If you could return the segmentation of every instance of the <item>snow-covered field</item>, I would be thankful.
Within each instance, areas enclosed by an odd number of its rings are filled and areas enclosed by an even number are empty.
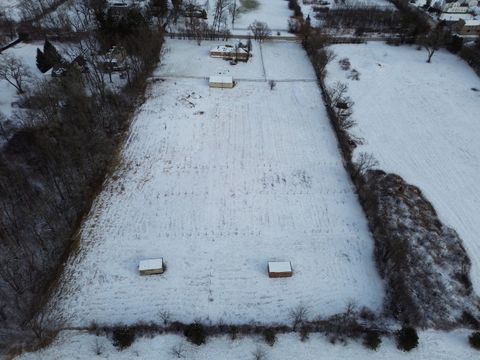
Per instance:
[[[211,68],[206,53],[213,42],[191,47],[205,58],[205,64],[192,54],[183,52],[185,42],[168,40],[165,63],[157,70],[146,101],[138,111],[123,153],[123,163],[106,185],[83,228],[79,255],[68,263],[59,296],[53,296],[68,325],[88,325],[94,320],[99,323],[134,323],[141,320],[158,321],[160,311],[170,311],[172,318],[187,322],[196,319],[242,323],[252,320],[267,323],[288,321],[288,310],[302,303],[309,307],[312,315],[327,315],[343,311],[350,300],[378,311],[383,302],[383,287],[373,264],[373,245],[365,219],[344,169],[308,59],[296,43],[273,43],[264,47],[267,74],[276,77],[297,78],[304,80],[279,82],[273,92],[257,73],[256,62],[234,66],[217,58],[218,71],[235,68],[236,76],[253,80],[240,80],[234,89],[209,89],[206,80],[185,76],[209,75]],[[137,270],[139,259],[163,257],[167,264],[167,272],[161,276],[140,277]],[[294,277],[285,279],[269,279],[266,270],[267,260],[286,260],[292,262]],[[183,64],[177,77],[161,76],[173,74],[171,64]],[[275,55],[280,51],[291,53],[284,57]]]
[[[164,51],[166,56],[162,61],[162,66],[155,72],[155,76],[166,78],[175,77],[198,78],[205,79],[212,75],[222,75],[231,76],[237,80],[250,80],[254,81],[275,80],[283,81],[302,80],[315,83],[316,79],[309,64],[305,60],[304,50],[295,43],[285,41],[267,42],[263,43],[261,50],[257,42],[252,41],[252,57],[248,63],[240,62],[236,65],[230,65],[228,61],[209,57],[209,50],[216,45],[224,44],[220,42],[203,42],[200,48],[195,41],[170,41]],[[236,40],[232,39],[229,44],[234,45]],[[181,61],[184,57],[187,61]]]
[[[346,57],[350,59],[352,67],[360,72],[360,81],[346,79],[349,71],[341,71],[337,60],[328,66],[328,82],[342,81],[348,83],[350,95],[355,102],[353,115],[359,124],[353,131],[367,142],[357,150],[372,153],[379,161],[381,169],[401,175],[406,181],[419,187],[434,206],[443,222],[457,230],[464,243],[473,265],[471,275],[476,292],[480,294],[480,244],[478,240],[480,196],[480,80],[467,64],[454,55],[441,51],[435,54],[431,64],[426,63],[426,51],[418,51],[413,47],[393,47],[379,43],[371,43],[364,45],[336,45],[331,48],[338,55],[336,60]]]
[[[340,344],[332,345],[324,336],[312,334],[306,342],[300,342],[298,335],[280,335],[273,347],[268,346],[258,337],[244,337],[234,341],[227,337],[210,338],[205,345],[199,346],[192,345],[179,336],[171,335],[156,336],[152,338],[139,338],[128,348],[122,351],[117,350],[108,339],[102,336],[98,337],[92,334],[73,331],[64,331],[51,346],[41,352],[25,354],[18,359],[28,360],[48,359],[52,360],[69,359],[130,359],[134,358],[145,359],[159,359],[164,360],[177,358],[172,353],[172,348],[184,343],[184,359],[209,360],[219,360],[223,359],[240,360],[254,359],[253,354],[257,348],[264,349],[267,360],[289,360],[293,359],[304,360],[330,359],[341,360],[370,360],[374,359],[403,360],[457,360],[478,359],[478,352],[470,347],[467,339],[470,332],[458,331],[448,333],[429,331],[419,332],[419,347],[408,353],[399,351],[391,339],[385,338],[377,351],[370,351],[357,342],[350,342],[345,346]],[[101,355],[96,355],[97,348],[101,351]]]
[[[284,0],[256,0],[259,4],[258,9],[243,12],[236,18],[234,27],[239,29],[248,28],[248,26],[256,20],[266,22],[271,30],[286,30],[288,27],[288,20],[292,13],[288,8],[288,2]]]

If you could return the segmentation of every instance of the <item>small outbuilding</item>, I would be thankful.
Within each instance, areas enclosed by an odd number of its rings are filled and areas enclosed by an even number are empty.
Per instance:
[[[146,275],[161,274],[165,271],[164,270],[163,258],[158,258],[154,259],[151,259],[141,260],[139,264],[139,271],[140,275]]]
[[[230,76],[210,76],[209,81],[209,87],[214,88],[233,88],[234,84],[233,78]]]
[[[270,278],[276,278],[291,277],[293,273],[292,271],[292,267],[290,262],[286,261],[278,262],[280,261],[271,261],[273,262],[268,262],[268,273]]]

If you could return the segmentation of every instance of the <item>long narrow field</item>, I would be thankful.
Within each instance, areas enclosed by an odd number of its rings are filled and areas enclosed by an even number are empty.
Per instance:
[[[273,43],[265,48],[264,59],[271,59],[279,50],[291,52],[289,56],[277,58],[275,66],[267,64],[266,73],[279,78],[283,67],[289,80],[295,77],[303,80],[279,82],[273,91],[261,78],[239,81],[234,89],[210,89],[202,78],[188,78],[188,69],[196,76],[208,75],[209,65],[202,68],[201,56],[206,57],[211,43],[192,47],[199,52],[185,57],[182,41],[168,41],[164,64],[156,72],[145,103],[138,111],[123,153],[123,163],[106,185],[83,229],[79,255],[68,263],[56,305],[70,325],[88,325],[94,320],[98,323],[134,323],[141,320],[160,321],[159,312],[168,311],[174,319],[188,322],[196,319],[242,323],[252,320],[267,323],[288,322],[288,310],[302,303],[309,307],[312,315],[326,315],[343,311],[350,300],[378,311],[382,304],[383,288],[373,263],[373,242],[367,229],[367,224],[342,164],[334,135],[330,127],[308,59],[293,43]],[[163,257],[167,265],[166,274],[140,278],[137,269],[139,259]],[[268,279],[267,260],[291,260],[294,276],[286,279]],[[260,66],[255,62],[234,66],[238,76],[248,78],[250,67]],[[171,63],[187,62],[178,78],[173,76]],[[218,59],[217,72],[224,73],[233,67],[228,62]],[[292,74],[292,61],[300,71]]]
[[[346,82],[349,87],[349,94],[355,102],[353,115],[359,124],[353,131],[366,141],[358,150],[372,153],[379,161],[381,169],[401,175],[406,181],[419,187],[434,206],[443,222],[457,230],[472,261],[471,275],[475,291],[480,294],[480,242],[478,237],[480,220],[480,141],[480,80],[467,64],[454,55],[441,51],[435,54],[431,64],[426,63],[426,51],[416,51],[413,47],[394,47],[378,43],[370,43],[366,45],[337,45],[332,47],[338,59],[350,58],[351,66],[360,72],[360,81],[346,79],[350,71],[342,71],[337,60],[328,66],[328,81],[331,85],[336,81]]]

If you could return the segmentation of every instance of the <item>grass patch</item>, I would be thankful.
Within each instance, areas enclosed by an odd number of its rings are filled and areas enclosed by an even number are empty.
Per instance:
[[[239,11],[243,13],[257,9],[259,6],[259,4],[257,0],[240,0],[240,6]]]

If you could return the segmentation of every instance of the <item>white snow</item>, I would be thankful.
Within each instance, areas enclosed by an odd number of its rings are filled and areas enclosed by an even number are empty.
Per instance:
[[[243,323],[253,320],[266,323],[288,321],[288,310],[302,303],[310,307],[313,315],[341,313],[351,300],[376,310],[380,309],[383,301],[383,286],[373,263],[373,241],[367,229],[367,224],[342,164],[335,138],[326,115],[308,58],[298,49],[289,55],[265,62],[266,73],[281,77],[283,69],[287,76],[273,91],[258,72],[258,61],[231,67],[226,61],[207,56],[211,43],[191,47],[197,54],[183,52],[185,41],[169,41],[164,64],[157,70],[145,102],[138,112],[122,155],[122,165],[106,184],[83,228],[78,257],[69,261],[59,296],[52,296],[69,325],[88,325],[93,321],[108,324],[158,320],[158,311],[169,311],[174,319],[187,322],[197,319]],[[188,78],[189,74],[207,75],[213,65],[214,60],[220,73],[232,68],[240,78],[236,87],[227,91],[211,90],[203,78]],[[273,283],[264,273],[267,260],[286,258],[295,264],[295,277]],[[139,277],[136,268],[139,260],[159,254],[168,260],[168,271],[161,277]],[[264,48],[266,52],[299,48],[299,44],[272,43]],[[172,77],[173,64],[179,64],[179,76]],[[302,78],[308,75],[309,79],[294,81],[290,77]]]
[[[270,29],[274,31],[281,30],[287,30],[288,20],[292,13],[288,8],[288,2],[283,0],[257,0],[259,4],[258,8],[254,10],[243,12],[238,16],[237,15],[233,29],[245,29],[256,20],[267,23]],[[210,10],[209,14],[213,12]]]
[[[353,115],[359,124],[353,132],[367,141],[356,150],[371,153],[379,160],[381,170],[400,174],[406,181],[419,187],[436,209],[442,222],[454,228],[459,234],[472,261],[471,275],[475,291],[480,294],[480,244],[478,237],[480,222],[480,143],[480,91],[473,91],[472,87],[480,90],[480,80],[470,67],[457,56],[441,51],[435,54],[431,64],[426,63],[426,51],[418,51],[413,47],[393,47],[374,42],[364,45],[336,45],[332,47],[338,59],[346,57],[350,59],[352,66],[360,72],[360,81],[346,79],[349,71],[341,71],[337,60],[328,65],[328,82],[340,81],[348,83],[349,94],[355,102]]]
[[[139,262],[139,266],[138,268],[140,272],[144,271],[153,270],[162,270],[163,272],[163,260],[162,258],[158,258],[156,259],[150,259],[142,260]]]
[[[292,270],[291,263],[286,261],[270,261],[272,262],[268,262],[268,266],[269,272],[274,273],[291,272]]]
[[[305,342],[301,342],[298,336],[293,334],[279,335],[273,347],[268,346],[260,337],[241,337],[237,340],[232,340],[227,337],[208,338],[206,345],[196,346],[186,341],[183,337],[175,335],[160,335],[152,337],[143,337],[136,339],[132,345],[122,351],[117,350],[106,337],[77,331],[65,331],[60,334],[53,344],[44,350],[34,353],[27,353],[17,358],[22,360],[53,359],[67,359],[72,360],[89,359],[131,359],[135,358],[148,360],[159,359],[163,360],[178,358],[171,353],[173,347],[183,344],[185,359],[208,360],[241,360],[254,359],[253,354],[257,348],[264,349],[267,360],[289,360],[293,359],[304,360],[330,359],[341,360],[432,360],[458,360],[477,359],[480,353],[468,345],[468,331],[459,330],[450,333],[435,331],[429,331],[419,332],[419,346],[410,352],[402,352],[397,349],[393,340],[388,338],[383,338],[380,348],[376,351],[368,350],[358,342],[350,341],[347,345],[337,344],[333,345],[323,336],[316,334],[311,334],[310,339]],[[98,348],[102,354],[95,355]]]

